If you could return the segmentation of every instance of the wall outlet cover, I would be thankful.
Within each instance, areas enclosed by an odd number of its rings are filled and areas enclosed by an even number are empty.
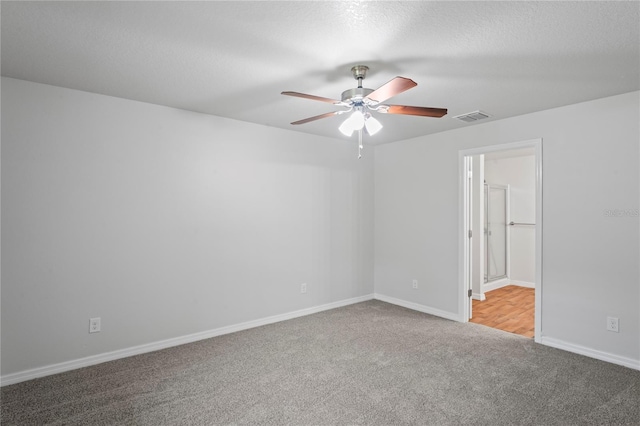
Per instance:
[[[98,318],[90,318],[89,327],[89,333],[96,333],[101,331],[101,318],[97,317]]]

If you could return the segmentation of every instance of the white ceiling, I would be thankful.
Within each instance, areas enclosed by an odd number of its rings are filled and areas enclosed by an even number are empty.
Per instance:
[[[202,2],[1,2],[1,70],[5,76],[180,108],[266,125],[344,139],[337,129],[344,117],[333,117],[294,127],[289,122],[341,108],[325,103],[279,95],[281,91],[290,90],[339,99],[341,92],[357,85],[349,70],[355,63],[371,67],[363,86],[375,89],[397,75],[412,78],[418,86],[391,99],[388,103],[449,108],[449,114],[441,119],[396,115],[377,115],[386,127],[369,141],[376,143],[389,142],[471,125],[450,117],[477,110],[489,113],[494,120],[640,89],[640,2],[416,2],[314,1]]]

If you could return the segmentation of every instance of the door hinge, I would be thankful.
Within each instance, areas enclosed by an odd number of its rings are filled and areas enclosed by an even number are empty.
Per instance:
[[[468,230],[468,238],[472,238],[472,230]]]
[[[469,289],[468,292],[468,297],[472,297],[472,289]]]

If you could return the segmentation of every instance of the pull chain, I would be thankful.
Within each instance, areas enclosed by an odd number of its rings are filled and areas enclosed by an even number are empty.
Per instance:
[[[362,155],[361,153],[363,148],[362,135],[362,130],[361,128],[358,132],[359,145],[358,146],[358,159],[361,159]]]

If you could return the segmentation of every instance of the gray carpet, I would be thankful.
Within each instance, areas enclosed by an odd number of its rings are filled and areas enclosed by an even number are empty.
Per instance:
[[[1,425],[57,424],[74,425],[157,425],[270,424],[327,425],[369,424],[374,425],[513,425],[517,424],[558,425],[640,424],[640,372],[536,344],[532,340],[474,324],[460,324],[374,300],[304,317],[9,386],[2,387]]]

